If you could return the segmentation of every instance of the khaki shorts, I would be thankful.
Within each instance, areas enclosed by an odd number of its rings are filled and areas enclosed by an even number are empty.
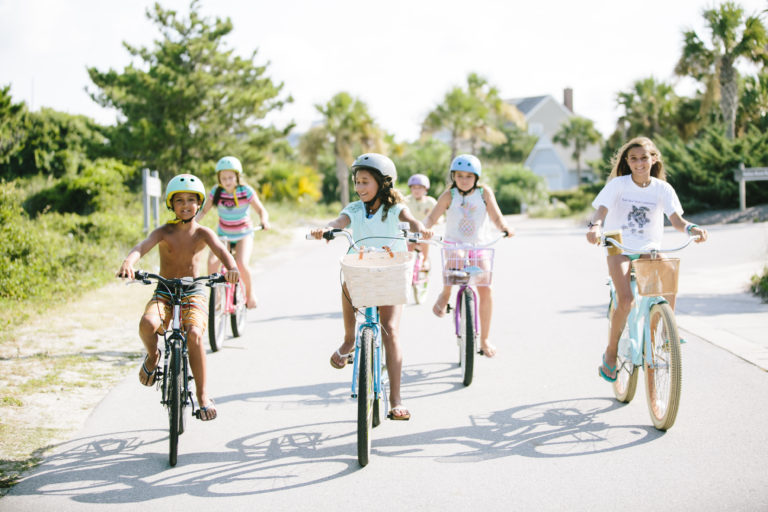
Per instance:
[[[181,314],[182,328],[186,333],[191,326],[196,326],[204,333],[207,326],[208,316],[208,297],[204,294],[192,294],[184,297],[182,301]],[[145,315],[159,317],[162,322],[162,328],[158,330],[158,334],[162,334],[169,324],[172,318],[172,307],[170,299],[167,295],[155,293],[145,308]]]

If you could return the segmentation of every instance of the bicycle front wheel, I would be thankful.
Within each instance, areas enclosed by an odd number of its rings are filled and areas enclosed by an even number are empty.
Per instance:
[[[667,430],[673,426],[678,411],[681,391],[681,357],[679,335],[673,311],[667,302],[652,306],[649,314],[650,330],[650,353],[645,356],[645,369],[647,400],[651,418],[655,427],[660,430]]]
[[[617,400],[624,403],[628,403],[634,398],[636,390],[638,379],[639,368],[636,368],[631,360],[625,358],[620,349],[617,354],[616,366],[617,370],[616,381],[612,384],[614,394]],[[619,343],[621,349],[623,343],[628,343],[628,340],[622,340],[623,337],[627,335],[627,327],[625,324]],[[614,308],[612,300],[609,309],[609,323],[612,321]]]
[[[364,467],[368,464],[371,446],[371,432],[372,428],[374,392],[373,385],[373,330],[367,327],[362,329],[360,339],[361,343],[358,361],[358,396],[357,435],[358,460],[360,465]]]
[[[169,437],[170,441],[169,452],[169,462],[171,466],[175,466],[177,462],[178,446],[178,440],[180,432],[180,426],[182,419],[181,415],[182,413],[181,408],[183,384],[182,381],[183,375],[181,369],[181,349],[178,341],[174,341],[171,351],[171,358],[169,367],[170,371],[169,394],[167,403],[169,420]]]
[[[212,351],[216,352],[222,344],[225,334],[226,329],[227,305],[226,303],[227,299],[226,287],[211,286],[209,300],[209,310],[208,329],[209,341]]]
[[[475,331],[474,327],[475,321],[474,296],[469,288],[465,288],[459,299],[459,333],[458,337],[460,357],[460,364],[462,372],[462,380],[464,386],[468,386],[472,383],[475,351]]]
[[[238,337],[243,334],[247,312],[244,284],[242,280],[233,286],[235,286],[233,297],[233,304],[234,310],[230,315],[233,337]]]

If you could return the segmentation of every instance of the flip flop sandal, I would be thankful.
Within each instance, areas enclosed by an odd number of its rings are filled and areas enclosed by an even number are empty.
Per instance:
[[[209,405],[205,407],[201,407],[195,412],[196,418],[202,421],[210,421],[217,418],[217,412],[214,401],[211,399]]]
[[[159,364],[159,359],[160,355],[158,351],[158,363],[156,367],[151,371],[147,370],[146,363],[148,357],[147,353],[141,367],[139,376],[141,384],[147,387],[150,387],[154,385],[157,379],[157,372]],[[142,378],[142,373],[146,375],[146,379]]]
[[[410,420],[411,416],[410,412],[406,408],[401,405],[398,405],[392,408],[391,408],[387,415],[387,419],[398,421],[406,421]],[[402,411],[406,414],[396,415],[394,414],[394,411]]]
[[[331,356],[330,361],[331,366],[337,369],[343,369],[348,363],[352,363],[354,360],[354,351],[346,354],[341,354],[338,349],[334,352],[344,363],[340,365],[334,361],[333,355]]]
[[[599,376],[605,380],[611,383],[615,382],[617,380],[617,376],[611,377],[603,371],[603,366],[608,369],[610,373],[616,373],[616,366],[611,367],[606,364],[605,359],[605,354],[603,354],[602,359],[603,364],[598,368]]]

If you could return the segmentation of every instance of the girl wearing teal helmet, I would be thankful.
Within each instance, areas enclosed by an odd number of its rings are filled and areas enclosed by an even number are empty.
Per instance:
[[[437,199],[437,204],[425,221],[425,227],[430,228],[445,212],[446,220],[445,241],[468,244],[483,244],[487,238],[487,220],[493,222],[497,229],[509,236],[513,236],[513,231],[506,223],[497,204],[494,194],[489,188],[478,184],[482,172],[480,160],[473,155],[464,154],[456,157],[452,162],[449,170],[452,186]],[[492,358],[496,353],[496,347],[488,341],[493,305],[491,286],[478,286],[479,297],[481,354]],[[451,291],[451,286],[445,286],[433,308],[434,314],[441,318],[445,315]]]
[[[212,188],[207,201],[198,216],[198,220],[202,219],[213,206],[217,207],[219,219],[217,230],[219,237],[226,239],[230,247],[234,247],[234,252],[238,267],[245,283],[246,293],[246,304],[248,308],[256,308],[256,299],[253,291],[252,278],[249,265],[253,246],[253,226],[249,212],[251,205],[260,218],[262,228],[266,230],[270,228],[268,212],[259,199],[255,190],[242,181],[242,165],[238,158],[231,156],[225,156],[218,161],[216,167],[218,184]],[[217,272],[219,262],[215,255],[211,252],[208,262],[209,273]]]

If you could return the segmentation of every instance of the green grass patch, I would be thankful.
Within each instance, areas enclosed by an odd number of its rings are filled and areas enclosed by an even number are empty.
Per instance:
[[[2,396],[0,399],[0,406],[23,407],[23,402],[19,399],[15,397],[11,396]]]

